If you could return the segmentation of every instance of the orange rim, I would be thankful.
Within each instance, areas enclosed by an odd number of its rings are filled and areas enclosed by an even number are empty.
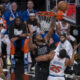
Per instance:
[[[56,16],[55,15],[55,13],[54,12],[50,12],[40,11],[36,13],[36,15],[41,16],[52,17]]]

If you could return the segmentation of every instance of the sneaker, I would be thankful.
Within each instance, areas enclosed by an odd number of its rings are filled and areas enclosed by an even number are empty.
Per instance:
[[[28,63],[28,61],[25,57],[24,62],[24,64],[27,65]]]
[[[15,65],[15,59],[11,59],[11,64],[14,65]]]
[[[34,71],[35,71],[35,66],[31,67],[31,70]]]
[[[10,59],[7,59],[7,65],[11,65],[11,63]]]

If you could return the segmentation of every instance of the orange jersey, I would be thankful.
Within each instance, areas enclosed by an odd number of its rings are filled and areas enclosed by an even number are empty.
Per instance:
[[[57,20],[62,20],[63,18],[63,11],[60,11],[60,9],[57,13]]]

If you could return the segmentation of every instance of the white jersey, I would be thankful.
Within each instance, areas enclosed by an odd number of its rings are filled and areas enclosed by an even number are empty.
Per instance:
[[[61,21],[60,23],[60,30],[61,34],[64,34],[64,32],[67,36],[68,32],[67,34],[69,26],[67,23],[64,27]]]
[[[65,63],[66,58],[62,59],[59,58],[58,55],[55,55],[54,58],[50,63],[50,67],[48,68],[50,68],[49,73],[49,75],[54,76],[58,76],[56,77],[63,76],[64,76],[64,72],[65,68],[66,68]]]
[[[67,51],[67,55],[71,58],[72,58],[73,50],[71,43],[67,40],[63,43],[59,42],[59,43],[56,49],[55,50],[56,54],[58,54],[60,50],[65,49]]]

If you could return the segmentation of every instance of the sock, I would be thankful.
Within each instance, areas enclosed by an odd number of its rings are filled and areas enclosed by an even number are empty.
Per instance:
[[[29,51],[28,53],[28,60],[31,64],[32,61],[31,56]]]
[[[27,58],[28,57],[28,53],[25,53],[24,56],[24,58]]]
[[[11,59],[14,59],[14,55],[11,55]]]
[[[10,55],[7,55],[7,59],[10,59]]]

